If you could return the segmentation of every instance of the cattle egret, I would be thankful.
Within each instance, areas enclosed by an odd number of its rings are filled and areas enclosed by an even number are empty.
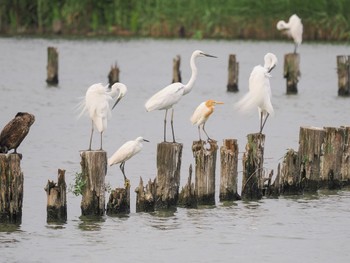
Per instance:
[[[277,29],[286,31],[287,35],[293,39],[295,45],[294,52],[295,54],[297,51],[298,46],[302,43],[303,26],[301,22],[301,19],[295,14],[293,14],[289,19],[288,23],[282,20],[277,23]]]

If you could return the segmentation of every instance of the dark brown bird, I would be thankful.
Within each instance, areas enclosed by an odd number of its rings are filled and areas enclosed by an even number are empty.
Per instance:
[[[3,129],[0,134],[0,153],[9,153],[7,152],[14,148],[14,153],[17,153],[17,149],[21,143],[27,135],[31,126],[35,120],[35,116],[29,113],[25,112],[18,112],[15,117],[15,118],[10,121]]]

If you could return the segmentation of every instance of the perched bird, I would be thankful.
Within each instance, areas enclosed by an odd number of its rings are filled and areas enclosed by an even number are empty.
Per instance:
[[[112,108],[113,109],[117,104],[125,95],[127,92],[127,88],[124,84],[120,83],[116,83],[112,85],[111,89],[108,88],[108,85],[104,87],[101,83],[97,83],[90,86],[86,93],[85,99],[82,104],[83,108],[81,112],[80,117],[83,113],[87,112],[92,121],[92,127],[89,146],[89,150],[91,150],[92,139],[95,126],[100,133],[101,139],[101,143],[100,150],[102,150],[102,133],[106,130],[107,126],[107,121],[111,116],[111,111],[109,102],[116,98],[116,100]]]
[[[173,142],[175,142],[175,137],[174,133],[173,120],[174,111],[173,106],[178,102],[179,102],[183,95],[188,94],[192,89],[194,85],[198,73],[197,68],[194,60],[198,57],[203,57],[203,56],[216,58],[215,56],[209,55],[199,50],[195,50],[191,55],[190,64],[192,72],[190,80],[187,84],[183,84],[179,82],[173,83],[164,88],[155,94],[145,103],[145,107],[147,111],[160,110],[165,110],[164,127],[164,142],[166,142],[166,125],[167,113],[169,109],[172,109],[171,120],[171,126],[172,130]]]
[[[138,137],[134,140],[132,140],[128,141],[121,146],[108,160],[108,165],[111,166],[115,164],[119,164],[120,162],[120,168],[123,174],[125,183],[129,181],[125,175],[124,169],[125,163],[125,162],[135,155],[140,152],[143,147],[142,142],[150,142],[142,137]]]
[[[272,97],[269,79],[271,77],[270,73],[277,63],[277,57],[271,53],[267,53],[264,57],[264,66],[259,65],[254,67],[250,75],[249,82],[249,91],[235,106],[241,111],[246,111],[258,106],[258,110],[260,119],[260,133],[262,133],[263,128],[269,115],[274,113],[273,107],[271,103],[271,97]]]
[[[9,150],[14,149],[14,153],[17,153],[17,149],[28,133],[32,124],[34,123],[35,119],[35,115],[25,112],[18,112],[15,117],[15,118],[10,121],[3,129],[0,134],[0,153],[8,153]]]
[[[285,30],[288,36],[292,38],[295,44],[294,53],[296,53],[298,47],[302,42],[303,26],[300,18],[295,14],[293,14],[289,19],[288,23],[284,22],[286,21],[280,20],[277,24],[277,29],[280,30]]]
[[[224,104],[223,102],[219,102],[214,100],[208,100],[204,102],[203,102],[197,107],[192,116],[191,119],[190,119],[193,125],[198,125],[199,139],[201,141],[200,127],[202,124],[202,128],[204,132],[208,138],[208,141],[211,140],[206,131],[205,130],[205,126],[206,122],[211,114],[214,112],[215,105],[220,104]]]

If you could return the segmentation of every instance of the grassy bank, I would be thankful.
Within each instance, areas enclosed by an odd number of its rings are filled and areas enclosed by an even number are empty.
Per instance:
[[[304,25],[304,39],[311,40],[333,40],[350,41],[350,0],[175,0],[86,0],[0,0],[0,34],[56,34],[89,36],[96,35],[162,37],[215,38],[242,39],[273,39],[286,38],[277,31],[275,25],[279,19],[287,20],[291,14],[296,13],[301,17]]]

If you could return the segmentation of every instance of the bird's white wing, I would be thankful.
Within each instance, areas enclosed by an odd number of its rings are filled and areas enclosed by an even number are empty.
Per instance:
[[[120,163],[129,159],[134,155],[137,153],[137,148],[135,148],[135,141],[128,141],[122,145],[108,160],[108,164],[111,165]]]
[[[192,120],[191,121],[193,125],[195,124],[199,125],[203,123],[203,122],[206,118],[207,112],[208,114],[209,109],[206,107],[205,102],[202,102],[196,109],[193,114],[190,120]]]
[[[184,89],[184,85],[181,83],[173,83],[164,88],[155,94],[146,102],[145,107],[147,111],[159,110],[168,109],[170,108],[180,100],[183,94]]]

